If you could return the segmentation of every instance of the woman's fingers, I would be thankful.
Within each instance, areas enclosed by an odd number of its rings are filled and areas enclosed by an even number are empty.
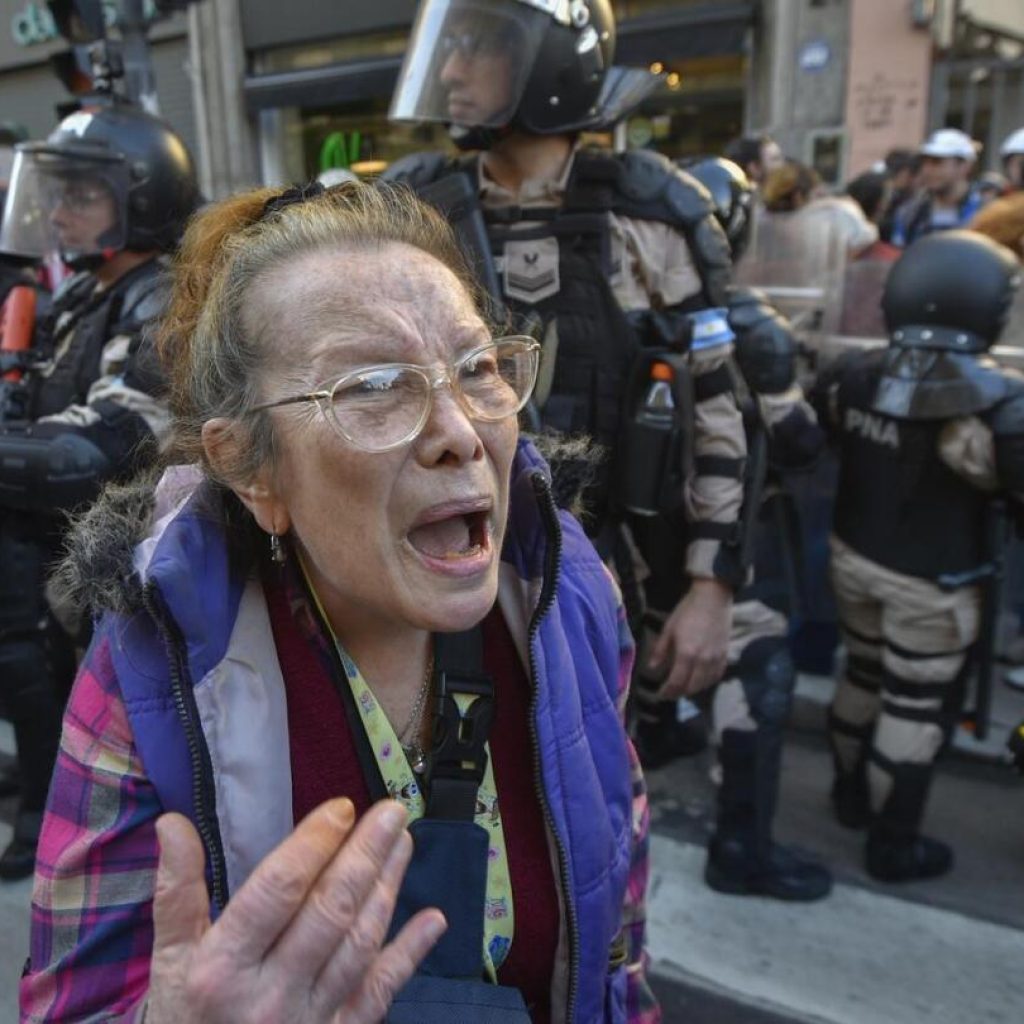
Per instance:
[[[204,874],[204,852],[198,835],[188,819],[179,814],[165,814],[157,822],[156,829],[160,847],[153,906],[154,934],[153,958],[158,958],[177,948],[194,946],[210,927],[209,901]]]
[[[357,920],[344,939],[327,961],[315,983],[315,1002],[331,1013],[342,1005],[357,991],[369,968],[386,940],[401,883],[412,855],[413,844],[411,836],[406,832],[400,836],[373,890],[367,899]]]
[[[315,883],[350,835],[355,819],[354,807],[348,799],[334,799],[323,804],[304,818],[291,835],[263,859],[229,903],[213,930],[218,946],[222,945],[227,957],[241,966],[258,965],[304,906]],[[314,977],[320,966],[316,966],[306,974]]]
[[[357,969],[362,970],[385,936],[387,925],[374,944],[370,938],[372,918],[381,913],[382,901],[373,895],[386,875],[392,903],[408,860],[410,840],[405,830],[406,811],[394,801],[380,801],[365,814],[341,849],[317,880],[305,902],[277,943],[268,964],[275,974],[285,978],[301,975],[316,977],[341,945],[354,942],[363,960]]]
[[[365,974],[357,991],[337,1017],[335,1024],[378,1024],[384,1017],[395,996],[414,974],[417,968],[443,934],[447,927],[443,914],[438,909],[428,909],[417,914],[402,928],[395,940],[384,948]]]

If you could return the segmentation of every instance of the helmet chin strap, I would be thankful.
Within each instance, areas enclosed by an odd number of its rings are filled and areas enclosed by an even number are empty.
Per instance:
[[[515,129],[515,120],[499,127],[468,126],[449,124],[447,128],[452,141],[460,151],[489,150],[496,143],[512,134]]]
[[[95,271],[111,260],[125,247],[123,243],[123,233],[118,225],[114,225],[98,236],[95,243],[99,248],[95,251],[87,253],[67,253],[61,252],[61,257],[64,263],[75,271]]]

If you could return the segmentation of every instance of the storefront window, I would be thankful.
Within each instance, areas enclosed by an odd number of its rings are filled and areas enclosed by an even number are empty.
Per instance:
[[[630,148],[652,148],[673,159],[722,152],[727,142],[742,133],[744,94],[744,57],[727,56],[684,61],[664,65],[665,85],[647,100],[625,124],[623,142]]]

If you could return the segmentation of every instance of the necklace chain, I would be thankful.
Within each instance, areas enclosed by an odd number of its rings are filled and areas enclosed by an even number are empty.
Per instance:
[[[407,743],[407,737],[412,729],[422,724],[423,711],[431,688],[434,665],[434,656],[432,648],[426,670],[410,715],[403,728],[398,732],[397,737],[403,749],[410,757],[410,763],[416,773],[422,772],[425,766],[425,753],[420,742],[418,729],[413,732],[414,739]]]

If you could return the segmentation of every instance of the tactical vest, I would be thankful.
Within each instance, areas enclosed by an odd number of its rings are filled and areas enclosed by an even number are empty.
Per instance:
[[[838,390],[841,466],[835,506],[834,528],[837,536],[867,558],[894,571],[919,578],[934,579],[942,575],[970,571],[986,561],[986,495],[953,472],[939,457],[938,440],[949,419],[896,419],[872,408],[882,367],[878,354],[873,354],[845,374]]]
[[[30,419],[58,414],[72,404],[85,404],[90,388],[100,375],[101,360],[104,348],[111,339],[120,335],[135,336],[150,314],[140,315],[162,283],[162,266],[157,260],[151,260],[131,270],[109,288],[97,293],[95,277],[88,273],[74,276],[55,297],[53,307],[39,332],[41,354],[51,361],[46,370],[32,375],[30,383]]]
[[[609,280],[621,269],[613,265],[610,215],[667,223],[685,235],[703,284],[703,292],[682,309],[724,305],[730,264],[725,239],[713,221],[712,205],[703,187],[681,174],[667,161],[651,153],[616,154],[585,150],[577,151],[561,207],[482,208],[491,252],[514,331],[532,334],[543,342],[540,425],[564,434],[586,434],[608,453],[594,484],[584,496],[588,531],[596,534],[614,508],[615,455],[631,368],[640,346],[688,340],[681,308],[627,317],[617,302]],[[391,175],[416,190],[454,174],[467,175],[475,191],[478,180],[478,156],[449,161],[438,154],[415,154],[395,166]],[[550,388],[544,376],[551,371]]]

